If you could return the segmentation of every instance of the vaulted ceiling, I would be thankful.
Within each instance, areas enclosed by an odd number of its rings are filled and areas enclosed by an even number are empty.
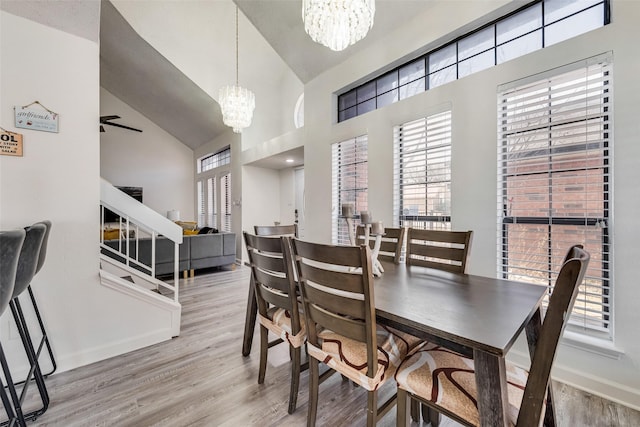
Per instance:
[[[220,135],[227,128],[222,124],[219,106],[214,100],[141,37],[118,11],[110,1],[102,0],[100,33],[101,51],[101,86],[143,114],[166,131],[194,149]],[[241,11],[304,84],[355,53],[374,44],[399,25],[428,9],[433,0],[377,0],[374,26],[365,39],[341,52],[335,52],[312,41],[305,31],[301,16],[301,0],[234,0]],[[233,34],[234,21],[215,24],[226,28],[217,28],[219,34]],[[229,56],[227,52],[220,50],[219,57],[224,58]],[[219,49],[229,48],[221,43]],[[114,115],[118,112],[102,112]],[[210,55],[217,56],[215,51]]]
[[[101,0],[99,11],[97,2],[82,0],[51,1],[45,0],[1,0],[2,9],[92,40],[97,40],[96,27],[99,18],[100,64],[102,86],[188,146],[195,149],[226,131],[217,102],[137,33],[109,0]],[[245,16],[301,81],[306,83],[361,50],[370,47],[395,28],[425,13],[436,0],[377,0],[374,26],[365,39],[341,52],[335,52],[312,41],[305,32],[301,16],[301,0],[205,0],[203,4],[210,2],[234,2]],[[233,34],[234,21],[228,19],[215,23],[218,34]],[[233,41],[218,43],[219,52],[210,52],[211,57],[227,58]],[[153,0],[156,6],[164,1],[169,5],[175,2],[163,0]],[[197,7],[198,3],[185,2],[185,6]],[[101,112],[101,114],[117,114],[117,112]],[[128,0],[117,0],[120,5]],[[162,23],[156,25],[161,29]]]

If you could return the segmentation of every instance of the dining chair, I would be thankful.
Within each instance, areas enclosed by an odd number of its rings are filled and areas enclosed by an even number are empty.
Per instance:
[[[290,235],[288,236],[298,237],[298,227],[296,223],[288,225],[276,225],[258,226],[254,226],[254,231],[256,235],[261,236],[283,236]]]
[[[508,386],[509,417],[512,424],[519,427],[540,426],[542,418],[546,416],[545,424],[552,425],[556,422],[549,415],[553,413],[551,400],[548,391],[551,370],[559,341],[567,321],[586,271],[590,256],[579,244],[571,247],[557,277],[534,348],[529,348],[532,355],[531,366],[529,372],[506,361],[506,371]],[[428,344],[404,360],[395,375],[398,388],[397,426],[407,426],[407,398],[411,397],[432,408],[465,425],[476,426],[480,423],[477,405],[478,397],[473,360],[436,345]]]
[[[425,230],[413,228],[409,228],[407,234],[407,246],[406,263],[409,265],[416,265],[458,273],[464,273],[465,271],[472,235],[472,231],[455,231],[433,230]]]
[[[8,306],[13,294],[19,258],[26,234],[24,230],[12,230],[10,231],[0,231],[0,315],[2,315]],[[20,400],[17,394],[1,343],[0,346],[0,361],[7,386],[0,377],[0,396],[8,418],[8,423],[15,423],[20,426],[25,426],[24,417],[21,410]],[[12,401],[9,400],[5,388],[9,391]]]
[[[301,367],[301,350],[306,340],[305,322],[300,313],[297,297],[297,285],[293,277],[293,265],[290,251],[285,249],[289,244],[288,240],[283,237],[267,237],[253,235],[245,232],[244,237],[252,273],[252,282],[258,309],[258,318],[261,338],[258,383],[263,385],[266,371],[268,348],[283,342],[288,342],[291,358],[291,382],[288,412],[293,413],[296,407]],[[273,341],[268,340],[269,330],[279,338]]]
[[[368,246],[336,246],[313,243],[292,239],[291,247],[301,290],[307,331],[307,353],[309,357],[309,401],[307,426],[315,426],[320,382],[319,363],[325,364],[330,368],[329,373],[338,372],[368,391],[367,414],[367,426],[373,426],[395,403],[395,395],[378,407],[378,388],[391,378],[398,365],[408,352],[408,344],[403,333],[377,325],[375,314],[371,252]]]
[[[405,232],[405,228],[399,228],[385,227],[380,246],[378,257],[379,260],[392,262],[396,264],[400,263],[401,256],[404,243]],[[357,244],[365,244],[364,240],[366,235],[364,225],[358,225],[356,228],[356,240]],[[369,247],[373,249],[375,242],[375,236],[369,235]]]
[[[243,357],[249,356],[251,350],[256,320],[257,308],[255,304],[253,277],[251,275],[247,304],[244,332],[242,352]],[[254,234],[260,236],[289,236],[298,237],[298,228],[296,223],[288,225],[276,225],[254,226]]]

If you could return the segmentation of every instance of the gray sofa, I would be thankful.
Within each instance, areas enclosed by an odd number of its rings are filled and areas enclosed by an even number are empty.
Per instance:
[[[235,233],[216,233],[214,234],[190,235],[183,236],[183,243],[179,245],[179,271],[196,270],[233,264],[236,259],[236,240]],[[174,242],[159,236],[156,240],[156,276],[173,274],[174,268]],[[151,238],[139,238],[138,243],[138,261],[146,265],[151,265]],[[106,240],[105,244],[117,250],[119,244],[119,240]],[[130,250],[132,259],[136,256],[135,240],[132,239]],[[115,254],[103,249],[104,253],[116,259],[120,258]]]

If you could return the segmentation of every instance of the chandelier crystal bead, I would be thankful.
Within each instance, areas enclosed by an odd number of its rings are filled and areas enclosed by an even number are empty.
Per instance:
[[[233,132],[237,133],[241,133],[242,129],[250,126],[255,106],[255,96],[253,92],[238,85],[238,67],[238,8],[236,5],[236,84],[222,87],[219,91],[219,95],[218,99],[223,117],[223,123],[228,126],[233,128]]]
[[[364,38],[373,25],[375,12],[375,0],[303,0],[302,14],[305,30],[314,41],[330,48],[335,51],[340,51]]]

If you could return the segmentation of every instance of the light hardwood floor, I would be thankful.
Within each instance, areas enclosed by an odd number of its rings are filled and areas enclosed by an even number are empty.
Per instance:
[[[262,426],[306,426],[308,387],[307,374],[302,372],[297,412],[287,415],[289,384],[288,349],[282,345],[271,348],[265,383],[257,385],[259,342],[256,334],[251,355],[245,358],[241,356],[242,336],[249,272],[245,266],[231,271],[220,271],[181,281],[181,301],[183,305],[182,333],[178,338],[74,370],[55,374],[47,380],[51,402],[47,413],[28,425],[43,426]],[[560,384],[556,384],[559,426],[640,426],[640,413]],[[366,393],[335,375],[321,385],[317,424],[328,426],[357,426],[365,424]],[[395,425],[395,408],[377,425],[386,427]],[[381,389],[382,397],[395,391],[391,382]],[[446,418],[441,425],[445,427],[459,425]]]

